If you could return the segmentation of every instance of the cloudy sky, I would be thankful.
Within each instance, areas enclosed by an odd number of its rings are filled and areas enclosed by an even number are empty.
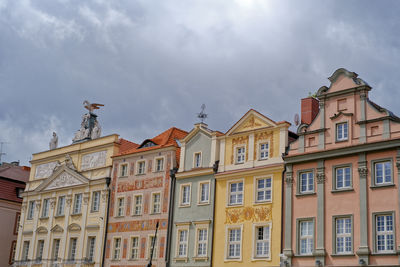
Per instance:
[[[248,109],[253,108],[273,119],[293,121],[294,114],[300,112],[300,99],[324,85],[329,85],[327,78],[338,68],[343,67],[355,72],[373,87],[369,98],[400,115],[398,80],[400,73],[400,16],[400,1],[333,1],[181,0],[112,0],[43,0],[39,1],[19,0],[0,0],[0,141],[5,142],[3,161],[19,160],[27,165],[32,153],[47,150],[52,131],[57,131],[60,145],[68,145],[79,127],[84,110],[82,104],[83,100],[106,104],[98,113],[104,134],[118,133],[121,137],[137,142],[152,137],[173,125],[190,131],[202,104],[206,103],[207,122],[210,128],[226,132]]]

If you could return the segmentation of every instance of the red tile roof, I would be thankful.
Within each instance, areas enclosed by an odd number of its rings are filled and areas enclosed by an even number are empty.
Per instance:
[[[26,183],[29,179],[30,169],[30,167],[24,166],[16,166],[9,164],[5,165],[1,165],[0,168],[0,177],[15,180]]]
[[[140,146],[137,144],[122,138],[120,138],[119,141],[120,145],[119,149],[119,153],[121,153],[125,152],[129,150],[135,149],[136,148]]]
[[[0,166],[0,199],[16,202],[22,202],[22,198],[17,198],[17,188],[24,189],[25,187],[25,183],[29,181],[30,168],[25,166],[16,166],[9,164],[4,164]]]

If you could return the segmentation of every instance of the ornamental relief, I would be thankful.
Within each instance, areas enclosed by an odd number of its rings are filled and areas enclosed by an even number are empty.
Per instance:
[[[263,125],[257,122],[256,121],[254,116],[253,116],[243,125],[243,129],[251,128],[260,127]]]
[[[58,188],[75,185],[79,185],[83,183],[82,182],[73,176],[66,172],[63,172],[49,184],[46,188],[47,189],[53,189]]]
[[[260,142],[260,143],[267,142],[269,143],[269,158],[272,158],[274,154],[274,142],[273,133],[272,131],[268,131],[268,132],[257,133],[255,134],[254,147],[254,159],[257,159],[257,152],[259,149],[259,140]]]
[[[51,162],[39,165],[36,166],[35,174],[35,178],[47,178],[52,174],[54,169],[56,166],[58,162],[56,161],[52,161],[54,162]]]
[[[225,224],[234,224],[243,222],[248,221],[253,222],[268,221],[272,220],[272,211],[270,207],[243,207],[245,208],[240,208],[226,209],[226,217]]]
[[[247,161],[248,157],[248,150],[249,136],[243,136],[235,138],[232,139],[231,152],[231,164],[234,164],[235,148],[236,145],[244,144],[246,148],[245,151],[245,161]]]
[[[100,167],[102,167],[106,165],[106,159],[107,151],[105,150],[103,151],[97,152],[89,154],[83,156],[82,159],[81,169],[84,170]]]

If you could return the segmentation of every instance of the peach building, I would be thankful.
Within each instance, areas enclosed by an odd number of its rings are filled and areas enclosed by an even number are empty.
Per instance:
[[[368,98],[368,93],[372,88],[355,73],[342,69],[337,69],[329,79],[332,85],[320,87],[315,98],[311,97],[301,100],[301,123],[298,129],[299,140],[292,143],[285,159],[286,171],[284,191],[283,252],[281,260],[283,266],[378,266],[384,265],[399,266],[400,260],[400,189],[399,185],[400,159],[400,119],[391,112],[377,105]]]
[[[111,187],[111,195],[108,220],[106,248],[104,266],[145,267],[148,263],[150,258],[152,244],[155,243],[153,254],[153,266],[165,266],[165,258],[167,246],[167,233],[168,229],[171,182],[170,171],[177,170],[180,149],[179,140],[186,136],[187,132],[173,127],[153,138],[144,140],[141,144],[115,156],[113,160],[113,169]],[[155,231],[157,222],[159,222],[158,234],[155,239]]]

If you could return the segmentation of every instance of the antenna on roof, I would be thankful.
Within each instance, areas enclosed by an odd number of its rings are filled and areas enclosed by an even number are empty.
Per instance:
[[[206,107],[205,103],[204,105],[203,103],[201,106],[201,112],[197,114],[197,116],[201,121],[202,124],[204,121],[208,116],[209,115],[204,112],[204,111]]]
[[[3,146],[4,144],[8,144],[8,142],[0,142],[0,166],[2,163],[2,156],[5,155],[7,154],[3,152]]]

